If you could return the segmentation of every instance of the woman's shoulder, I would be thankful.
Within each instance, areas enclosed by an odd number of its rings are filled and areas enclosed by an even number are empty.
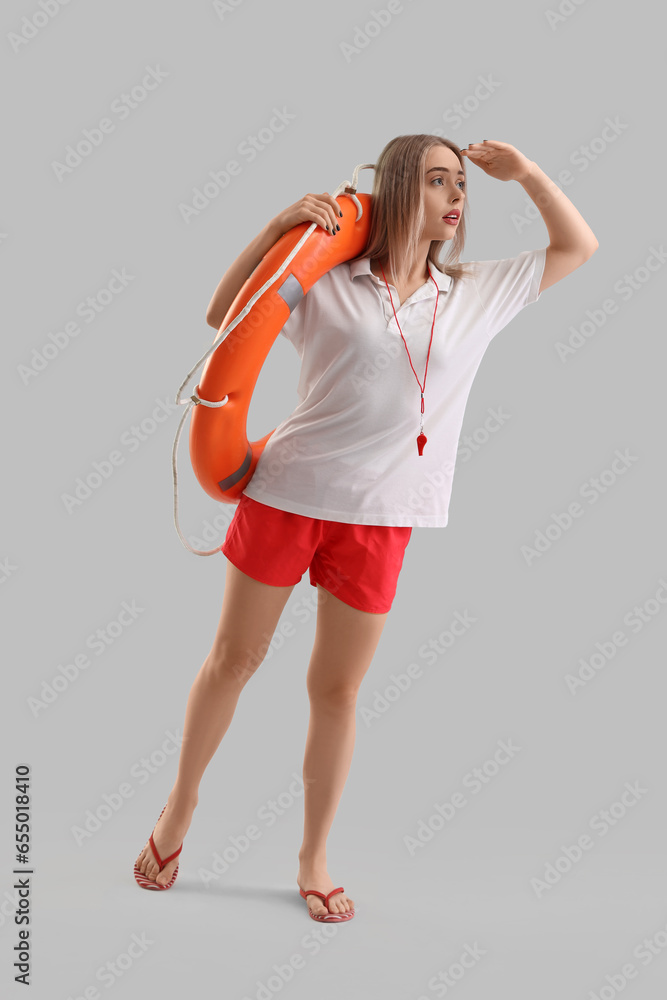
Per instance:
[[[356,275],[365,271],[371,272],[367,262],[364,267],[362,262],[346,260],[332,266],[316,279],[311,286],[310,291],[317,290],[317,295],[335,291],[339,293],[353,286]]]

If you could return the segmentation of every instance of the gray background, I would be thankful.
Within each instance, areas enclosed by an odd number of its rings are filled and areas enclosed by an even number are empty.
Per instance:
[[[658,323],[660,270],[644,266],[664,238],[661,36],[650,3],[574,2],[553,26],[543,4],[403,2],[366,46],[346,57],[345,48],[386,4],[233,3],[69,3],[14,52],[9,38],[42,8],[13,0],[3,6],[4,179],[1,217],[4,503],[1,547],[4,663],[0,982],[7,995],[24,995],[13,982],[13,772],[19,762],[31,765],[33,998],[164,995],[285,996],[520,998],[659,997],[667,984],[664,728],[665,535],[664,528],[664,322]],[[176,885],[166,896],[138,891],[131,870],[173,783],[177,757],[159,749],[182,726],[186,697],[215,633],[224,587],[225,557],[196,558],[182,546],[173,526],[171,447],[182,409],[172,403],[181,380],[214,340],[205,309],[225,269],[270,218],[308,192],[331,191],[396,134],[439,131],[461,145],[491,137],[512,143],[554,178],[569,168],[573,181],[565,190],[600,240],[595,256],[521,313],[490,345],[473,386],[462,432],[482,441],[470,461],[458,462],[448,527],[413,531],[394,605],[360,694],[354,761],[328,844],[330,874],[356,901],[357,917],[320,938],[295,887],[304,800],[288,792],[301,768],[308,714],[304,675],[315,631],[314,590],[305,575],[283,612],[297,632],[272,651],[241,697],[232,725],[207,772]],[[500,183],[469,164],[471,224],[464,260],[503,258],[549,243],[542,219],[516,224],[531,202],[517,183]],[[248,422],[251,439],[264,434],[297,405],[298,355],[279,337],[260,376]],[[179,455],[183,531],[206,548],[221,544],[235,507],[216,503],[201,490],[190,469],[185,433]],[[20,370],[123,267],[134,279],[26,385]],[[37,715],[29,703],[132,600],[143,611]],[[51,165],[106,115],[115,130],[60,182]],[[188,224],[179,209],[230,159],[241,160],[242,172]],[[253,822],[262,836],[207,889],[198,874]],[[413,857],[403,841],[458,791],[468,801]],[[124,462],[70,514],[61,498],[115,449]],[[529,565],[521,549],[577,499],[585,512]],[[621,629],[628,641],[573,695],[565,680]],[[167,77],[123,120],[109,109],[158,65]],[[541,894],[532,882],[587,833],[592,847]],[[563,363],[556,350],[609,299],[616,311]],[[363,713],[414,662],[423,674],[368,726]],[[501,739],[520,748],[475,795],[465,776],[492,758]],[[277,107],[295,116],[252,160],[240,153],[244,139],[267,127]],[[477,621],[431,664],[419,649],[448,629],[457,612]],[[581,488],[610,468],[617,448],[637,459],[590,503]],[[152,943],[117,978],[97,979],[98,970],[125,953],[134,934]],[[172,412],[133,451],[126,432],[150,416],[161,399]],[[129,795],[80,843],[74,834],[122,785]],[[480,438],[490,408],[511,414],[498,433]],[[272,827],[257,817],[264,803],[281,799],[284,812]],[[288,983],[269,980],[297,954],[303,961]],[[616,817],[604,835],[590,824],[606,808]],[[456,965],[466,947],[485,953],[469,969]],[[642,606],[647,620],[635,632],[625,615]],[[639,797],[619,807],[627,783],[641,786]],[[603,139],[607,118],[622,123],[619,134]],[[474,97],[481,79],[492,78],[492,92]],[[359,190],[370,192],[373,172],[363,171]]]

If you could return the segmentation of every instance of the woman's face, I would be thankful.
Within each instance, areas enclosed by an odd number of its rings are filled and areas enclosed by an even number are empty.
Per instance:
[[[454,238],[462,213],[465,197],[465,187],[463,169],[457,155],[446,146],[439,144],[428,149],[424,170],[423,189],[425,220],[425,230],[422,238],[430,240],[445,240]],[[449,213],[458,213],[458,219],[444,220]]]

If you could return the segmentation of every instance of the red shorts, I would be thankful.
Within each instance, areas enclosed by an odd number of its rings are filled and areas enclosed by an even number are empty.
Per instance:
[[[272,507],[241,493],[238,505],[220,550],[237,568],[258,581],[276,586],[286,586],[298,583],[308,567],[311,586],[319,584],[347,604],[365,612],[386,613],[391,609],[405,552],[413,527],[348,523],[314,518]]]

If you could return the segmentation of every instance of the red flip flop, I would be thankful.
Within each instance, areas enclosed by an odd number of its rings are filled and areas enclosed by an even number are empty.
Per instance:
[[[165,890],[172,887],[177,877],[179,866],[177,865],[172,877],[168,883],[164,885],[160,884],[146,877],[139,869],[135,862],[134,869],[134,877],[138,885],[142,888],[152,890]],[[149,838],[149,843],[153,854],[159,866],[160,873],[167,864],[179,855],[183,847],[183,843],[175,852],[165,859],[162,860],[158,852],[153,837],[152,833]],[[165,805],[158,819],[162,816],[166,808]]]
[[[311,918],[317,921],[326,922],[341,922],[351,919],[355,914],[354,908],[345,912],[339,913],[315,914],[308,906],[308,911]],[[332,890],[326,895],[319,891],[315,890],[310,890],[306,892],[299,888],[300,895],[305,899],[310,894],[318,896],[324,901],[324,905],[328,908],[328,901],[331,896],[344,891],[343,887],[339,887]]]

